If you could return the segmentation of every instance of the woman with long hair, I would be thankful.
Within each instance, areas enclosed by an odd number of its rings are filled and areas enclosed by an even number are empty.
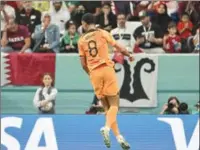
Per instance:
[[[45,73],[42,78],[42,86],[39,88],[37,90],[34,97],[33,102],[36,108],[38,109],[40,115],[41,114],[55,114],[55,101],[57,93],[57,89],[54,87],[53,86],[53,80],[52,76],[48,73]]]

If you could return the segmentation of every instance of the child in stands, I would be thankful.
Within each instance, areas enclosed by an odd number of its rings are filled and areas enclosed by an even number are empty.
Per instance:
[[[172,23],[169,23],[168,28],[168,35],[165,35],[164,37],[163,44],[164,50],[168,53],[179,53],[181,50],[181,39],[179,35],[177,33],[177,28],[175,23],[174,22],[170,22]]]
[[[181,19],[177,25],[177,28],[180,35],[181,39],[186,39],[193,34],[191,34],[191,33],[193,26],[192,22],[190,21],[189,16],[187,13],[183,13],[183,16],[182,14]]]

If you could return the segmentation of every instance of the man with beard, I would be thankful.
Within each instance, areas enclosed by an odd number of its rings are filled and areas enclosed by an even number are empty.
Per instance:
[[[131,34],[130,28],[127,28],[126,23],[126,15],[122,13],[121,13],[117,15],[117,23],[118,27],[112,30],[111,33],[111,34],[116,41],[120,44],[127,48],[128,51],[131,52],[132,52],[133,48],[134,39],[132,35]]]
[[[55,2],[51,2],[49,13],[52,19],[51,23],[56,25],[60,28],[59,29],[62,36],[65,32],[65,23],[70,19],[70,15],[69,11],[68,11],[66,6],[64,2],[62,1],[58,2],[60,1],[53,1]]]
[[[143,24],[137,28],[136,29],[133,35],[136,41],[135,46],[135,47],[139,47],[140,50],[145,53],[164,53],[164,51],[162,48],[163,40],[163,36],[164,36],[163,32],[159,26],[158,25],[151,22],[149,14],[145,11],[141,11],[139,14],[140,22]]]
[[[32,1],[24,1],[23,4],[23,9],[21,11],[17,11],[16,14],[16,20],[17,20],[19,24],[24,25],[28,27],[30,33],[32,34],[34,32],[36,25],[42,24],[41,23],[41,12],[37,10],[36,10],[32,7],[33,5],[32,6]]]

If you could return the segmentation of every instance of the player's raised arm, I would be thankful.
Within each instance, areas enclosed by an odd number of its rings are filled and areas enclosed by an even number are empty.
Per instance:
[[[133,56],[129,53],[125,47],[120,45],[120,44],[115,41],[111,34],[106,31],[102,31],[103,33],[104,38],[106,39],[108,43],[112,46],[118,51],[124,55],[128,57],[129,57],[130,61],[133,61]]]
[[[120,45],[120,44],[116,42],[116,44],[112,47],[115,47],[117,51],[121,52],[123,55],[127,56],[132,60],[133,59],[131,54],[129,53],[125,47]]]

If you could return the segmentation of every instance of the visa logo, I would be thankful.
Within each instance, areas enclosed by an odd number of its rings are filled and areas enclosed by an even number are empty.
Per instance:
[[[176,150],[199,150],[199,120],[198,120],[194,130],[191,138],[187,146],[187,143],[185,133],[183,121],[179,118],[165,118],[159,117],[158,120],[168,124],[169,125],[170,125],[176,148]]]
[[[35,124],[28,140],[26,144],[26,146],[24,150],[50,150],[50,149],[54,150],[58,150],[58,149],[54,127],[52,118],[44,117],[38,119]],[[5,132],[6,128],[16,128],[20,129],[21,128],[23,123],[23,119],[18,117],[4,117],[6,118],[1,118],[1,144],[5,146],[7,149],[8,150],[21,150],[21,147],[19,141],[15,138],[9,134]],[[45,146],[38,146],[42,136],[43,134],[46,144]]]

